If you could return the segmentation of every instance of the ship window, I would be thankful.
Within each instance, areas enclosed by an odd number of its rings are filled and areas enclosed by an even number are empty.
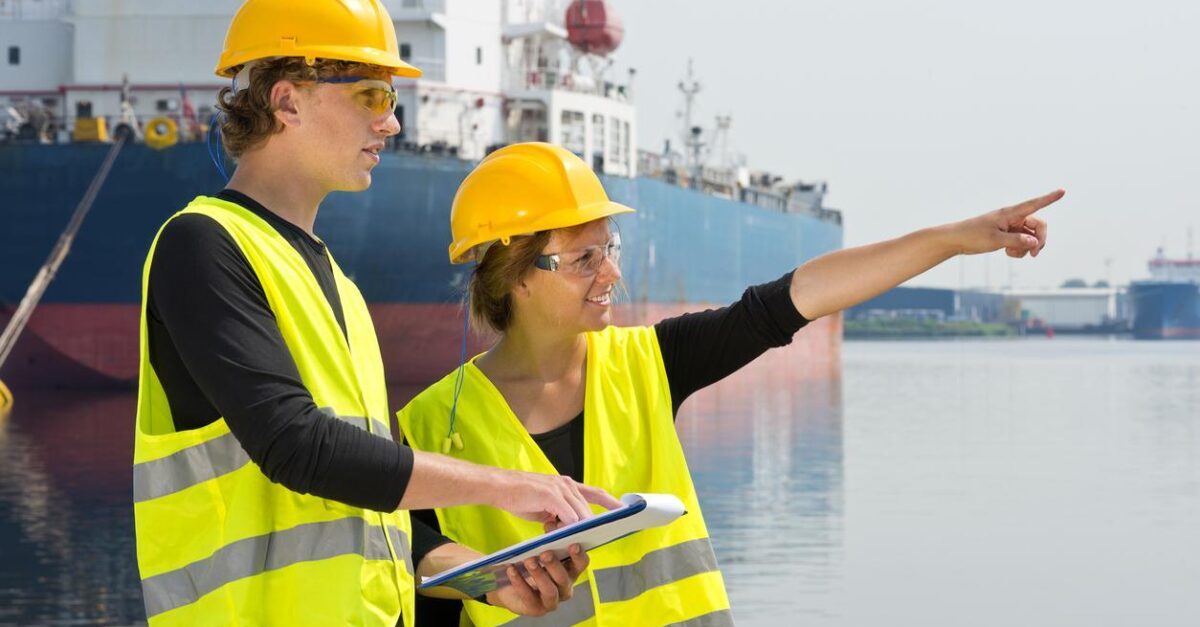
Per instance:
[[[594,114],[592,118],[592,129],[594,144],[592,152],[603,156],[605,149],[605,116],[601,114]]]
[[[621,139],[621,123],[618,117],[612,117],[610,121],[610,138],[608,142],[609,157],[608,160],[612,165],[617,165],[623,162],[622,156]]]
[[[622,154],[621,163],[628,165],[630,164],[629,154],[632,149],[631,142],[631,132],[630,123],[626,121],[623,123]]]
[[[477,65],[482,65],[482,58],[483,52],[482,47],[476,47],[476,61]]]
[[[178,101],[175,99],[160,99],[156,101],[156,110],[159,112],[168,112],[178,110]]]
[[[510,114],[510,129],[513,140],[518,142],[533,141],[548,142],[549,138],[546,110],[540,106],[522,106],[516,110],[516,115]]]
[[[563,110],[561,114],[561,145],[568,150],[582,157],[584,149],[585,118],[583,112]]]
[[[8,63],[11,65],[20,65],[20,48],[17,46],[10,46],[8,49]]]
[[[605,116],[601,114],[593,114],[592,119],[592,136],[593,140],[592,157],[593,169],[599,172],[604,172],[605,148]]]
[[[399,52],[401,59],[407,62],[411,60],[412,54],[411,44],[407,43],[401,43],[399,46]]]

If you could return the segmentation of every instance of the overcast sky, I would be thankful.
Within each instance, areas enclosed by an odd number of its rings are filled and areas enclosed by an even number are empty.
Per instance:
[[[1050,245],[1038,260],[1010,261],[1001,254],[952,261],[909,284],[945,286],[1056,286],[1067,278],[1105,279],[1107,259],[1116,284],[1146,275],[1145,262],[1164,244],[1169,256],[1186,256],[1189,227],[1196,226],[1200,253],[1200,203],[1196,191],[1200,149],[1200,3],[1193,0],[1143,0],[1139,2],[920,0],[610,0],[625,22],[625,44],[614,54],[619,68],[634,66],[641,148],[661,150],[663,137],[677,137],[682,99],[676,87],[691,57],[702,86],[695,120],[710,128],[716,114],[733,114],[731,146],[748,157],[749,165],[795,178],[828,180],[827,205],[845,211],[847,246],[863,244],[1022,200],[1061,186],[1069,190],[1066,199],[1043,211],[1050,224]]]

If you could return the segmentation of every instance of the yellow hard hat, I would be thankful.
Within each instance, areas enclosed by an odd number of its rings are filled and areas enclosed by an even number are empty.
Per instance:
[[[217,75],[228,78],[235,76],[233,68],[254,60],[279,57],[305,57],[310,63],[319,58],[356,62],[391,68],[393,75],[419,78],[421,71],[400,58],[394,24],[381,0],[246,0],[232,19],[216,70]]]
[[[561,147],[546,143],[520,143],[501,148],[485,158],[462,182],[453,201],[451,212],[452,243],[449,248],[450,263],[463,263],[476,259],[482,245],[497,241],[507,245],[514,236],[579,225],[601,218],[635,211],[629,207],[610,201],[598,177],[582,159]]]

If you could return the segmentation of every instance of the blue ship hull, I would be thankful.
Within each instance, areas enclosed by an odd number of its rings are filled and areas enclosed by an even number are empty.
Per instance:
[[[1192,283],[1157,282],[1134,282],[1130,288],[1130,294],[1135,310],[1133,334],[1136,339],[1200,339],[1200,284]]]
[[[101,380],[130,382],[137,371],[137,313],[144,256],[159,225],[196,195],[213,193],[223,186],[202,144],[182,144],[160,152],[135,144],[124,148],[54,283],[49,288],[17,351],[0,372],[4,380],[74,386],[95,374]],[[417,365],[396,357],[387,363],[390,382],[419,382],[433,379],[456,364],[461,292],[469,267],[448,264],[448,212],[456,188],[474,164],[449,157],[396,152],[384,154],[369,192],[331,195],[323,205],[315,228],[346,273],[357,283],[371,305],[385,355],[430,356]],[[842,247],[842,224],[806,215],[783,213],[695,192],[648,178],[604,178],[604,183],[612,198],[639,210],[617,220],[625,247],[622,264],[627,294],[617,313],[623,323],[647,323],[666,315],[734,301],[748,285],[770,280],[813,257]],[[13,309],[59,235],[108,149],[105,145],[0,145],[0,305]],[[834,323],[812,330],[829,336],[829,352],[837,353],[841,325]]]

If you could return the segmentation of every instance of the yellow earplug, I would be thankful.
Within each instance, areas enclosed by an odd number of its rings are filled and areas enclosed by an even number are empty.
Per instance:
[[[452,448],[455,450],[463,450],[464,447],[462,439],[458,432],[453,432],[445,438],[442,443],[441,450],[442,454],[449,454]]]

